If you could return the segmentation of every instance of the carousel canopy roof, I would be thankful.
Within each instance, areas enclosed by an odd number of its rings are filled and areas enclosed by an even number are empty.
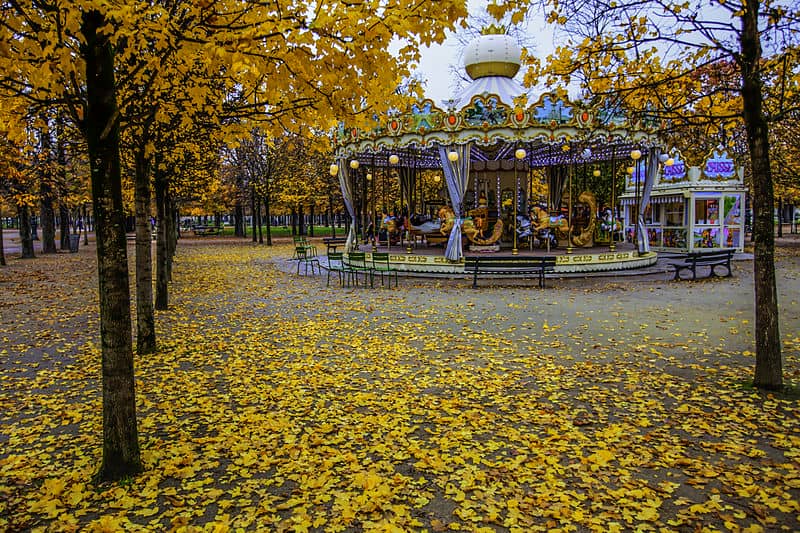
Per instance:
[[[513,159],[516,147],[526,148],[528,165],[532,167],[605,160],[625,157],[634,146],[647,151],[647,146],[657,144],[657,124],[653,122],[629,121],[618,107],[607,102],[575,103],[552,94],[531,98],[528,91],[512,77],[519,71],[521,50],[509,35],[481,35],[465,48],[465,68],[473,81],[442,108],[430,100],[424,100],[413,105],[408,112],[380,118],[372,130],[348,128],[341,124],[335,136],[337,159],[355,159],[381,166],[388,165],[388,157],[394,153],[402,159],[401,165],[413,165],[422,168],[441,168],[438,145],[472,144],[471,159],[473,163]]]

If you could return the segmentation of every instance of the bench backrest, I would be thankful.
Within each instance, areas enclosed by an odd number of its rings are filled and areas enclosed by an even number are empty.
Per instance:
[[[499,257],[479,256],[477,257],[465,257],[465,268],[470,269],[479,268],[483,266],[491,268],[525,269],[536,268],[550,268],[556,266],[556,256],[522,257]]]
[[[724,249],[720,250],[708,251],[699,252],[699,251],[686,253],[686,263],[701,263],[718,261],[722,259],[729,260],[733,255],[735,251],[734,249]]]

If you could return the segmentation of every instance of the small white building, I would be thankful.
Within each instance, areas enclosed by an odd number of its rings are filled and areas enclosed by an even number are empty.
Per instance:
[[[694,166],[688,167],[678,154],[674,156],[672,165],[663,165],[652,188],[649,204],[644,210],[643,217],[650,247],[658,251],[695,251],[712,248],[732,248],[742,252],[744,244],[745,189],[743,182],[743,168],[736,168],[732,159],[725,150],[715,150],[700,167]],[[623,210],[625,241],[635,242],[636,205],[643,192],[644,170],[634,168],[634,173],[627,176],[625,193],[619,197]]]

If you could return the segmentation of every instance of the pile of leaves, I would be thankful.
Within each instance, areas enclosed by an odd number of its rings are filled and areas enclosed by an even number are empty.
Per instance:
[[[182,247],[175,270],[170,310],[157,314],[160,351],[136,359],[138,422],[145,472],[120,484],[95,486],[91,480],[100,463],[102,427],[96,289],[90,250],[18,263],[0,271],[3,317],[0,327],[0,530],[69,531],[537,531],[706,530],[769,531],[800,529],[800,412],[795,396],[761,394],[745,385],[752,371],[752,283],[740,269],[734,279],[697,282],[560,281],[543,291],[526,285],[469,289],[469,280],[401,280],[400,289],[325,287],[325,276],[295,276],[289,247],[264,248],[217,241]],[[782,322],[787,376],[799,377],[800,317],[787,311]],[[797,283],[780,284],[782,303],[797,300]],[[796,277],[797,257],[784,272]]]

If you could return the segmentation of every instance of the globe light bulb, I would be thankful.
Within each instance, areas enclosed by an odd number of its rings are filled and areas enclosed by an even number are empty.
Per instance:
[[[601,175],[601,171],[598,169],[594,169],[593,172],[593,176],[595,177],[599,177]]]
[[[389,157],[389,162],[394,165],[395,163],[396,165],[399,161],[399,156],[398,156],[395,154],[391,154]]]
[[[338,165],[334,164],[333,163],[330,167],[329,172],[331,176],[336,176],[338,173],[339,169]]]
[[[634,150],[632,150],[630,154],[631,158],[636,161],[636,160],[640,159],[642,154],[640,150],[636,149]]]
[[[359,161],[355,159],[350,161],[350,167],[355,170],[356,169],[359,167]]]
[[[525,158],[527,154],[525,150],[521,148],[518,148],[515,152],[515,158],[520,160]]]
[[[456,162],[459,158],[458,153],[454,151],[450,151],[448,154],[448,159],[452,162]]]

